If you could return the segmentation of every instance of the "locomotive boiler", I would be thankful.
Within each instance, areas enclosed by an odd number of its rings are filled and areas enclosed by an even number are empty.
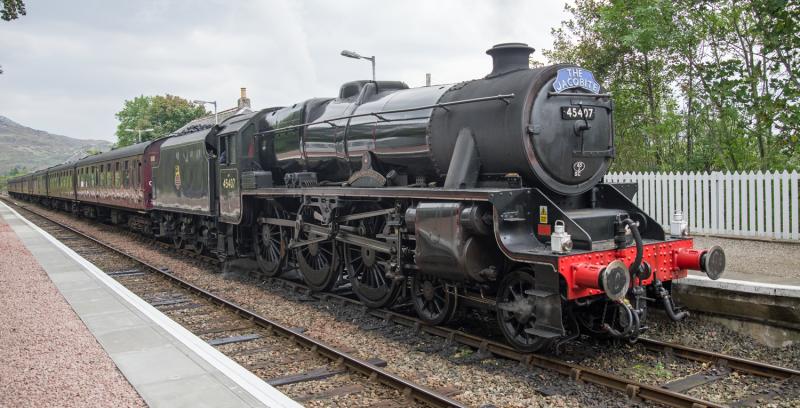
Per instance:
[[[466,188],[507,185],[506,176],[516,173],[525,185],[540,188],[559,195],[581,194],[601,181],[614,155],[611,102],[589,72],[573,66],[557,65],[528,70],[528,58],[533,49],[523,44],[499,44],[488,51],[494,61],[493,71],[485,78],[456,84],[409,89],[404,83],[385,81],[356,81],[343,85],[337,99],[316,99],[271,113],[265,117],[273,139],[267,142],[275,147],[275,155],[267,163],[279,180],[284,174],[303,170],[317,173],[321,181],[346,181],[350,186],[382,187],[388,185],[427,184],[434,182],[444,188]],[[581,81],[580,91],[566,94],[554,92],[555,81]],[[392,170],[393,180],[385,180],[386,173]],[[288,125],[299,119],[306,124]]]
[[[391,307],[410,304],[421,319],[430,324],[445,324],[467,308],[484,309],[496,316],[497,326],[511,345],[526,351],[560,344],[584,333],[631,339],[642,333],[648,305],[658,301],[675,321],[688,316],[671,301],[671,281],[687,276],[689,269],[704,271],[714,280],[724,272],[725,258],[722,248],[696,249],[681,219],[674,220],[670,233],[632,202],[622,186],[602,183],[615,154],[612,98],[592,72],[570,64],[529,68],[530,47],[521,43],[505,43],[487,50],[493,61],[491,72],[482,78],[455,84],[411,88],[398,81],[355,81],[344,84],[336,97],[310,99],[287,106],[240,112],[218,124],[195,125],[141,148],[147,173],[133,179],[153,189],[140,208],[120,218],[121,205],[112,209],[113,219],[185,247],[222,257],[254,257],[261,276],[275,276],[295,270],[313,291],[349,290],[369,307]],[[23,178],[11,182],[15,195],[30,198],[32,189]],[[106,213],[80,209],[85,205],[76,196],[71,205],[85,215]]]

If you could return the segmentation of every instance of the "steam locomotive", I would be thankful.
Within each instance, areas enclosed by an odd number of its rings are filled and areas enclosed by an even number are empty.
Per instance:
[[[669,316],[678,321],[688,315],[675,306],[670,298],[671,281],[687,276],[687,269],[701,270],[714,280],[724,271],[725,255],[721,248],[695,249],[683,222],[674,221],[669,235],[657,222],[632,203],[622,187],[601,182],[615,155],[612,98],[588,70],[568,64],[529,69],[529,56],[533,49],[522,43],[504,43],[487,50],[494,67],[486,77],[456,84],[411,88],[399,81],[355,81],[344,84],[335,98],[314,98],[288,106],[240,112],[218,124],[193,124],[165,138],[107,152],[10,180],[11,195],[131,228],[219,258],[254,257],[261,275],[272,277],[294,268],[315,292],[346,286],[369,307],[377,308],[410,303],[420,318],[430,324],[446,324],[462,308],[481,308],[495,314],[500,331],[514,348],[531,351],[561,344],[584,333],[631,339],[643,331],[648,302],[660,301]]]

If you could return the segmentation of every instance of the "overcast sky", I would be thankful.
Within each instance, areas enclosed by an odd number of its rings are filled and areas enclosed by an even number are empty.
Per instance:
[[[565,18],[562,1],[503,0],[497,1],[338,1],[254,0],[203,1],[187,0],[91,1],[27,0],[27,15],[11,22],[0,21],[0,64],[5,72],[0,77],[0,114],[27,126],[77,138],[115,140],[116,114],[126,100],[139,95],[172,94],[191,99],[218,100],[221,109],[234,107],[240,87],[247,87],[254,108],[291,104],[312,97],[337,95],[339,84],[354,79],[366,79],[371,75],[369,62],[340,57],[342,48],[377,57],[377,78],[384,80],[401,80],[413,87],[424,85],[426,71],[432,73],[434,83],[450,83],[484,76],[490,71],[491,59],[483,52],[495,43],[514,41],[525,42],[537,49],[534,55],[543,61],[540,50],[551,46],[550,29]]]

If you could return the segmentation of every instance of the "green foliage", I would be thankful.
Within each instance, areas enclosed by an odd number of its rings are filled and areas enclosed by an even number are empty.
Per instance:
[[[115,146],[122,147],[137,143],[138,132],[125,129],[154,129],[150,132],[142,132],[141,141],[153,140],[167,135],[193,120],[207,114],[204,107],[194,105],[185,99],[172,95],[139,96],[131,100],[126,100],[123,109],[116,114],[116,118],[120,121],[116,133],[118,140]]]
[[[6,175],[10,177],[14,177],[24,175],[28,173],[29,172],[24,166],[20,167],[21,166],[17,166],[15,167],[9,171],[8,171]]]
[[[6,191],[7,189],[9,179],[26,174],[29,172],[25,167],[21,167],[17,166],[12,169],[5,174],[0,176],[0,191]]]
[[[26,15],[26,11],[25,6],[22,0],[0,0],[0,4],[2,4],[2,10],[0,10],[0,19],[7,21],[19,18],[19,16],[23,16]]]
[[[572,17],[553,30],[555,39],[553,49],[544,51],[550,61],[575,63],[595,72],[614,96],[618,155],[613,168],[618,171],[741,170],[797,168],[800,158],[798,135],[800,128],[800,51],[800,5],[782,0],[756,0],[745,2],[731,0],[709,1],[683,0],[577,0],[566,8]]]

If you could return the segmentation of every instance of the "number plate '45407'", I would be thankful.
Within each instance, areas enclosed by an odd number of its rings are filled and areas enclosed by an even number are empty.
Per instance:
[[[561,106],[561,113],[562,119],[569,120],[590,120],[594,119],[595,113],[595,107],[566,106]]]

